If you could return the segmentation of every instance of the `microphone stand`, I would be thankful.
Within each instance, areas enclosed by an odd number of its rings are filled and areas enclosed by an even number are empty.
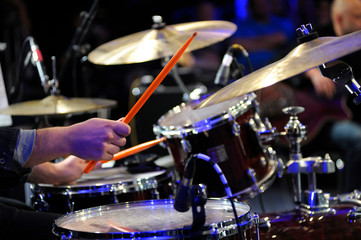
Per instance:
[[[206,216],[205,215],[205,209],[204,207],[207,201],[207,197],[204,190],[204,187],[203,187],[199,185],[195,185],[194,187],[193,185],[190,191],[191,195],[192,211],[193,221],[191,227],[191,239],[202,239],[202,230],[203,226],[205,223]]]
[[[329,63],[318,66],[318,68],[322,75],[329,78],[334,82],[335,82],[339,84],[343,84],[346,88],[351,94],[355,94],[356,96],[353,100],[353,101],[356,105],[360,104],[361,100],[361,89],[359,84],[355,79],[353,74],[352,69],[349,65],[340,60],[336,60],[333,62]]]
[[[60,71],[59,76],[60,82],[63,82],[65,78],[65,74],[67,73],[71,63],[73,62],[74,58],[74,57],[78,57],[85,53],[86,49],[83,45],[86,37],[89,31],[89,29],[92,23],[97,12],[98,2],[98,0],[94,0],[90,10],[89,11],[84,17],[81,25],[79,25],[76,31],[71,43],[66,52],[64,65]],[[73,87],[75,95],[77,94],[77,90],[76,77],[77,73],[73,72],[72,76],[74,77],[73,81]],[[75,71],[75,67],[73,70]]]

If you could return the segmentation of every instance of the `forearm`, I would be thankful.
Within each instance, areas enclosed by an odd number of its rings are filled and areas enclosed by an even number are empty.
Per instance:
[[[28,178],[27,181],[33,183],[51,183],[55,185],[57,185],[58,181],[57,176],[57,172],[55,167],[54,164],[53,164],[49,162],[44,162],[46,163],[40,164],[38,165],[33,168],[31,173]]]
[[[24,167],[29,167],[61,157],[65,157],[69,155],[73,155],[86,160],[111,160],[114,154],[118,152],[120,146],[124,146],[126,142],[125,136],[130,135],[130,129],[128,125],[119,121],[113,121],[104,119],[94,118],[84,122],[64,127],[55,127],[37,130],[34,146],[32,153]]]
[[[33,170],[28,179],[28,182],[37,183],[45,183],[49,184],[58,185],[70,184],[80,178],[83,174],[83,170],[88,163],[89,162],[72,155],[56,163],[46,162],[33,167]],[[97,165],[98,169],[101,165]]]
[[[64,156],[69,155],[71,151],[70,148],[69,138],[67,135],[68,127],[53,127],[52,129],[48,128],[36,130],[36,134],[35,141],[32,153],[28,160],[23,167],[30,167],[55,159]]]

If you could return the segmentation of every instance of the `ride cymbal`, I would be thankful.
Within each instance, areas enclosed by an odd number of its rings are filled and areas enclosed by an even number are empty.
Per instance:
[[[166,26],[166,25],[152,29],[143,31],[119,38],[104,44],[94,49],[88,56],[88,60],[94,64],[105,65],[112,65],[138,63],[154,60],[166,57],[172,56],[187,39],[195,32],[197,32],[197,36],[187,50],[187,52],[194,50],[203,48],[223,40],[230,36],[236,31],[237,27],[235,24],[227,21],[202,21],[178,24]]]
[[[6,108],[0,109],[0,114],[10,115],[17,116],[28,116],[61,115],[73,113],[78,113],[87,112],[103,108],[108,108],[116,106],[117,102],[114,100],[103,99],[97,98],[68,98],[61,96],[52,95],[40,100],[35,100],[29,101],[13,104]]]
[[[340,37],[320,37],[305,43],[300,44],[284,57],[278,61],[264,67],[247,75],[224,87],[211,95],[198,104],[195,109],[206,107],[218,103],[264,88],[291,77],[306,71],[312,68],[337,59],[361,49],[361,31],[357,31]]]

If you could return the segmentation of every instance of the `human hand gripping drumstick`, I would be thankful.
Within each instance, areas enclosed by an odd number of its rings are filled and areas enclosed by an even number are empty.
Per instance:
[[[183,45],[170,60],[158,75],[152,83],[143,94],[128,113],[122,121],[127,124],[128,124],[139,110],[144,104],[150,96],[155,90],[161,82],[174,66],[180,58],[187,48],[191,42],[197,34],[195,31],[192,35]],[[84,173],[88,173],[93,169],[97,162],[93,160],[88,163],[88,164],[84,169]]]

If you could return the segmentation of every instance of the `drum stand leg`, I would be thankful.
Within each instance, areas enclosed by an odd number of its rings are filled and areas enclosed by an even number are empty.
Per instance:
[[[285,127],[285,134],[290,144],[290,159],[287,165],[288,174],[289,173],[293,174],[294,178],[294,190],[295,194],[294,198],[296,204],[300,205],[300,210],[312,214],[318,212],[329,212],[333,210],[328,207],[330,206],[322,190],[316,188],[316,173],[331,173],[335,171],[335,165],[327,153],[324,159],[320,157],[315,157],[303,158],[300,148],[301,148],[301,141],[306,138],[307,132],[306,127],[299,122],[297,115],[305,109],[301,107],[289,107],[282,110],[283,112],[291,115],[289,121]],[[301,187],[301,173],[304,173],[308,175],[308,190],[302,191]]]

